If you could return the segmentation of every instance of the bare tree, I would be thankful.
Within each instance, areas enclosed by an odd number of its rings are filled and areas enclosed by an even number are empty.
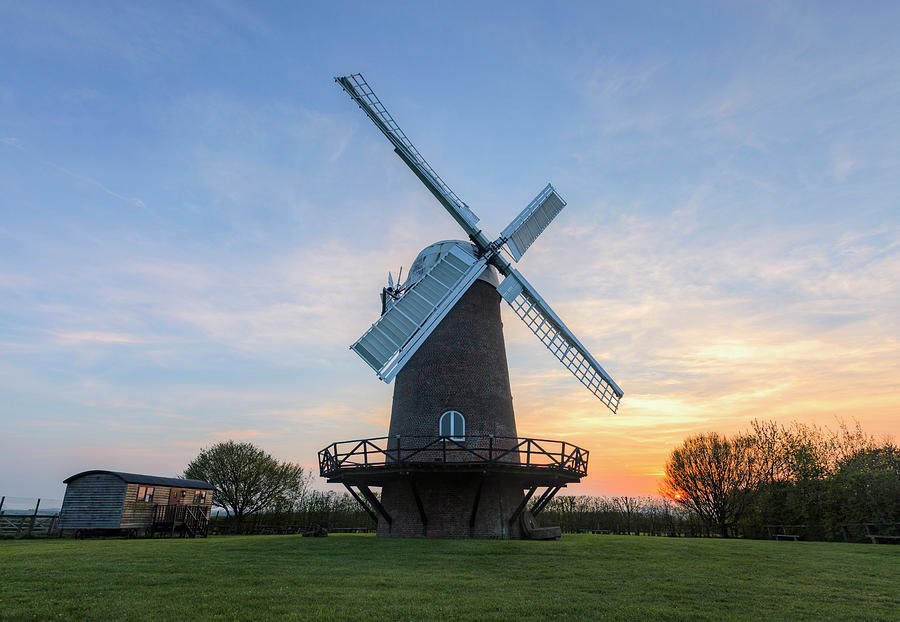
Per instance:
[[[754,460],[751,439],[745,435],[729,439],[716,433],[708,433],[688,437],[679,448],[673,450],[665,466],[665,474],[660,490],[662,494],[694,512],[712,529],[717,531],[723,537],[728,537],[729,531],[744,512],[757,483],[759,470]]]
[[[302,497],[308,484],[309,477],[301,466],[287,462],[280,462],[263,450],[248,442],[229,441],[215,444],[201,451],[197,458],[191,461],[183,473],[185,478],[202,480],[215,485],[214,504],[225,509],[228,516],[233,516],[238,530],[244,517],[262,510],[281,506],[292,505],[295,500]]]
[[[849,426],[842,420],[838,420],[838,430],[794,421],[791,425],[782,425],[772,421],[752,420],[749,434],[753,441],[754,453],[763,482],[769,484],[780,481],[790,481],[817,480],[834,474],[845,460],[859,452],[875,449],[879,445],[874,438],[864,433],[858,422],[854,421],[853,426]]]
[[[639,534],[639,529],[636,529],[634,523],[634,516],[640,507],[640,500],[635,497],[622,496],[620,497],[613,497],[612,500],[615,508],[624,516],[626,521],[625,532],[629,534],[633,532],[637,535]]]

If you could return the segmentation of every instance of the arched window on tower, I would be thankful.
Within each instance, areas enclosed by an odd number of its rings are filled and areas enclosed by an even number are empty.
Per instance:
[[[440,417],[439,431],[439,435],[443,437],[448,437],[453,440],[457,441],[461,441],[465,440],[465,420],[462,414],[457,411],[447,411]]]

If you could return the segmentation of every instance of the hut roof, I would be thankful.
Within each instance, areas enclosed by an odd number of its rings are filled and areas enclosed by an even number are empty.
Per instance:
[[[164,486],[184,488],[190,488],[215,490],[215,486],[200,480],[187,479],[137,474],[104,470],[89,470],[71,476],[62,481],[68,483],[79,478],[89,475],[98,474],[106,474],[115,476],[127,483]]]

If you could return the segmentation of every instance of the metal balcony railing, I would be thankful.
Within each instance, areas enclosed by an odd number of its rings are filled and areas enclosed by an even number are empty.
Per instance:
[[[335,442],[319,452],[320,475],[326,477],[356,471],[439,464],[458,465],[493,464],[508,467],[554,470],[580,477],[587,476],[588,451],[564,441],[488,435],[490,436],[467,436],[463,439],[437,436],[395,436]]]

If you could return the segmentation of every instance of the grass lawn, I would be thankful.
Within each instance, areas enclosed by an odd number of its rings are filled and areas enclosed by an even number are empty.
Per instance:
[[[394,540],[352,534],[317,539],[288,536],[217,537],[193,540],[0,540],[0,620],[111,620],[283,619],[362,620],[572,620],[821,619],[900,620],[900,546],[670,538],[573,534],[552,542],[498,541]]]

